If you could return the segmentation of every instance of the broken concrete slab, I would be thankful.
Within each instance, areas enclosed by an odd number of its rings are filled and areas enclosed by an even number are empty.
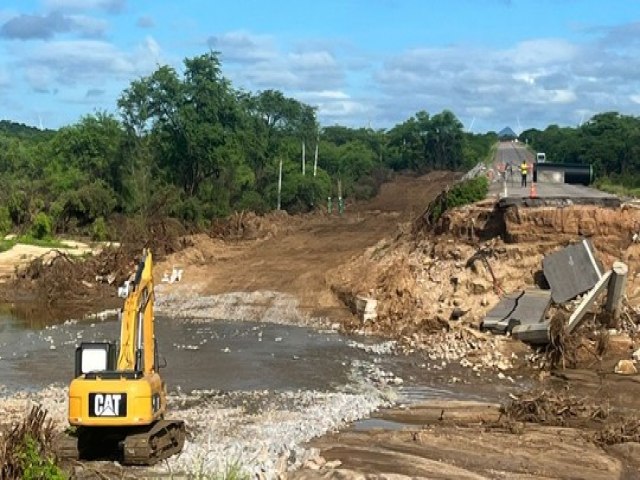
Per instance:
[[[480,327],[482,331],[490,331],[493,333],[505,333],[509,327],[509,319],[511,314],[515,311],[519,298],[523,296],[525,291],[520,291],[505,295],[495,307],[489,311],[483,320]]]
[[[564,303],[592,289],[602,276],[602,269],[596,260],[594,250],[590,241],[585,239],[578,243],[571,245],[544,257],[543,262],[543,272],[551,288],[553,302],[559,304]]]
[[[528,290],[510,294],[504,297],[497,306],[492,309],[482,323],[481,328],[496,333],[504,333],[510,331],[519,325],[523,325],[536,324],[545,322],[545,317],[551,303],[551,292],[548,290]]]
[[[569,333],[571,333],[581,324],[585,314],[594,303],[598,297],[605,289],[608,286],[612,272],[608,271],[602,276],[580,303],[571,315],[568,321],[566,328]]]
[[[377,318],[377,300],[369,297],[358,296],[355,300],[356,313],[364,323],[371,321],[375,321]]]
[[[541,322],[539,323],[527,324],[515,326],[512,331],[512,336],[517,339],[523,342],[536,345],[544,345],[550,343],[550,322]]]
[[[546,314],[551,304],[551,291],[547,290],[526,290],[524,294],[518,301],[516,310],[511,314],[511,318],[520,325],[529,324],[537,324],[545,321]]]

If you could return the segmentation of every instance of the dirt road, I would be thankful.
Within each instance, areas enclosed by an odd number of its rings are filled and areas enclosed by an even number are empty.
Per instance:
[[[454,182],[458,174],[446,172],[436,172],[420,177],[399,176],[395,181],[383,185],[377,197],[370,201],[347,205],[345,216],[319,214],[308,215],[303,221],[292,217],[284,222],[282,232],[265,240],[252,240],[233,243],[212,240],[204,236],[196,238],[194,246],[170,257],[158,267],[157,278],[176,265],[184,268],[185,285],[178,284],[162,286],[166,293],[187,291],[207,295],[213,295],[236,292],[274,291],[295,296],[300,303],[296,307],[312,316],[339,316],[345,313],[345,307],[330,290],[325,279],[327,271],[339,266],[397,230],[399,223],[413,219],[445,186]]]

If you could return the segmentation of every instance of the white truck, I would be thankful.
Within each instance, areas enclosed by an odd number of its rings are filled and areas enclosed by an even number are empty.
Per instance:
[[[541,152],[538,152],[536,155],[536,163],[543,163],[546,161],[546,157],[545,153]]]

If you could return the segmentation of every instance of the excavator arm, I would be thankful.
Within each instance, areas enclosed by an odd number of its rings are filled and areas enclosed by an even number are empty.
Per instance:
[[[145,249],[133,281],[129,285],[129,290],[124,303],[121,320],[120,350],[117,362],[117,370],[122,371],[134,371],[141,372],[146,375],[157,371],[155,340],[153,302],[154,304],[153,262],[151,252]]]

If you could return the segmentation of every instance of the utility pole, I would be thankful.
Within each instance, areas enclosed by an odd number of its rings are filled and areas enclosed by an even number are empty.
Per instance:
[[[316,177],[317,171],[318,158],[319,148],[319,138],[318,136],[316,143],[315,149],[314,160],[313,176]]]
[[[281,200],[282,178],[282,172],[283,162],[282,158],[280,158],[279,165],[278,187],[277,188],[277,210],[281,210]]]
[[[302,144],[302,175],[305,176],[306,164],[306,145],[303,139]]]

